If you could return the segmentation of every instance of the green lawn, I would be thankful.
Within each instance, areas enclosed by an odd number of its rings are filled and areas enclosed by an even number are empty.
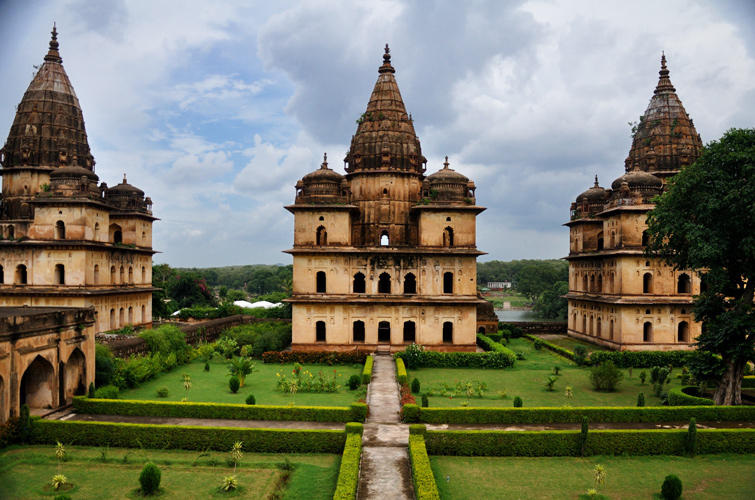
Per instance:
[[[225,361],[214,357],[210,362],[210,372],[204,372],[204,362],[200,360],[178,367],[167,373],[161,373],[134,389],[121,392],[120,399],[179,401],[186,396],[189,402],[207,402],[244,404],[247,395],[254,394],[257,404],[267,405],[328,406],[348,406],[360,397],[364,397],[364,390],[352,391],[348,389],[348,379],[353,374],[361,375],[363,367],[356,365],[303,365],[303,371],[312,372],[316,377],[318,372],[331,374],[336,370],[340,386],[337,393],[301,393],[292,394],[275,391],[279,372],[291,378],[293,365],[267,364],[257,361],[256,367],[259,371],[247,376],[244,386],[235,394],[231,393],[228,384],[229,377]],[[157,395],[157,389],[163,386],[168,387],[169,397],[162,398]],[[184,388],[184,373],[190,376],[192,386],[188,392]]]
[[[431,456],[430,461],[442,498],[455,500],[485,498],[507,500],[575,500],[592,488],[612,500],[638,500],[659,498],[661,485],[666,475],[674,473],[681,478],[683,486],[682,500],[752,500],[755,482],[755,455],[709,455],[694,458],[662,456],[624,457],[555,458],[462,457]],[[593,469],[597,463],[606,468],[606,479],[603,486],[595,486]]]
[[[95,499],[138,498],[136,491],[139,487],[138,476],[146,460],[156,462],[162,473],[160,500],[185,500],[224,497],[266,499],[274,492],[281,476],[278,466],[287,458],[294,466],[294,471],[282,498],[315,500],[332,498],[334,492],[340,465],[340,455],[310,454],[276,455],[245,453],[238,465],[237,475],[241,489],[238,494],[228,495],[217,491],[224,477],[232,474],[232,466],[226,464],[227,453],[212,452],[207,457],[197,452],[67,447],[68,461],[61,464],[61,472],[75,487],[68,492],[75,500]],[[28,446],[12,448],[0,453],[0,498],[7,500],[24,500],[52,495],[47,484],[58,471],[53,446]],[[101,460],[104,452],[107,460]]]
[[[527,304],[531,303],[531,300],[523,295],[519,294],[513,294],[511,295],[490,295],[483,297],[487,300],[493,304],[495,308],[502,309],[503,305],[503,302],[509,302],[511,307],[523,307]]]
[[[545,340],[550,343],[564,348],[573,352],[575,347],[578,345],[582,345],[586,347],[589,353],[596,351],[604,351],[609,349],[605,347],[593,344],[576,339],[564,335],[562,336],[545,338]]]
[[[521,396],[525,407],[596,406],[635,406],[639,392],[644,392],[647,406],[660,405],[660,399],[652,395],[652,387],[647,380],[643,386],[639,378],[640,369],[633,369],[633,378],[629,378],[628,370],[623,370],[625,377],[615,392],[595,392],[588,378],[589,368],[580,367],[546,349],[535,350],[532,342],[522,339],[512,339],[508,347],[524,353],[527,359],[517,361],[514,368],[499,369],[469,369],[465,368],[451,369],[422,368],[408,372],[410,382],[416,377],[420,380],[422,393],[442,382],[453,384],[457,381],[485,381],[489,389],[482,399],[475,397],[467,400],[470,407],[478,406],[493,407],[498,406],[511,407],[515,396]],[[450,398],[451,391],[444,398],[439,392],[429,398],[429,407],[460,407],[467,396]],[[562,369],[552,392],[547,391],[544,384],[556,365]],[[681,385],[675,375],[681,372],[675,368],[669,387]],[[564,389],[571,385],[573,398],[566,398]],[[500,396],[499,391],[506,391],[506,398]],[[645,369],[649,380],[649,369]]]

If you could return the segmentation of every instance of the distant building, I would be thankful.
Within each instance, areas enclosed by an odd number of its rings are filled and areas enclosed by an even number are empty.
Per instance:
[[[120,328],[127,324],[150,326],[152,321],[152,222],[151,200],[139,189],[127,183],[125,175],[122,183],[111,187],[98,181],[78,99],[64,69],[58,49],[57,32],[53,30],[48,52],[17,108],[15,119],[0,155],[2,182],[2,205],[0,211],[0,306],[61,307],[94,308],[96,332]]]
[[[426,163],[410,116],[406,111],[396,81],[387,45],[384,60],[366,111],[360,118],[345,159],[345,176],[330,169],[326,158],[320,169],[306,175],[297,183],[295,204],[285,207],[295,215],[294,247],[286,252],[293,255],[293,294],[289,301],[293,306],[293,350],[402,349],[412,341],[437,350],[475,350],[479,307],[485,312],[487,303],[476,295],[476,258],[483,253],[476,248],[476,216],[485,209],[476,204],[474,183],[451,168],[447,160],[439,171],[425,177]],[[497,328],[497,319],[493,313],[493,320],[480,324],[479,328]]]
[[[654,259],[648,259],[642,254],[646,244],[646,216],[654,206],[651,200],[666,189],[668,179],[686,166],[695,162],[702,152],[702,141],[670,81],[665,56],[661,60],[660,79],[647,109],[637,125],[630,151],[625,163],[625,174],[615,180],[609,190],[599,186],[597,176],[593,187],[579,195],[571,207],[570,234],[568,306],[568,335],[619,350],[657,350],[692,349],[694,340],[700,333],[700,324],[694,321],[692,310],[693,295],[700,293],[700,282],[696,272],[689,270],[675,270]]]
[[[487,288],[493,291],[498,290],[510,289],[512,287],[512,283],[508,281],[498,281],[496,282],[487,282]]]

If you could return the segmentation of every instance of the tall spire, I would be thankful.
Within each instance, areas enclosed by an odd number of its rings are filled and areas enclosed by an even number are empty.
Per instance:
[[[391,58],[389,46],[386,42],[385,48],[385,52],[383,56],[383,62],[382,66],[378,69],[380,74],[387,73],[395,73],[395,69],[391,66]]]
[[[662,52],[661,65],[661,69],[658,74],[660,75],[658,84],[654,92],[655,96],[661,93],[671,92],[675,92],[676,90],[673,86],[669,78],[669,71],[666,66],[665,52]]]
[[[57,39],[57,32],[56,25],[55,22],[53,28],[51,32],[52,35],[51,40],[49,43],[49,50],[47,54],[44,58],[45,61],[60,63],[62,63],[62,58],[61,58],[58,50],[59,46]]]

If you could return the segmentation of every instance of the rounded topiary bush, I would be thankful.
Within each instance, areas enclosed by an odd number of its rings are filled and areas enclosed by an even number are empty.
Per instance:
[[[661,496],[666,500],[677,500],[681,497],[682,491],[682,483],[679,477],[673,474],[669,474],[664,480],[661,491]]]
[[[420,381],[415,377],[412,382],[411,385],[411,392],[415,394],[420,392],[421,384],[420,386]]]
[[[204,371],[209,372],[210,370],[210,366],[208,362],[206,362],[204,366]]]
[[[161,471],[153,462],[147,462],[144,466],[140,474],[139,478],[142,494],[149,495],[157,491],[161,481]]]
[[[348,385],[350,390],[356,390],[361,384],[361,378],[359,375],[353,374],[355,375],[351,375],[348,381]]]
[[[95,397],[95,387],[94,382],[92,382],[89,384],[88,393],[88,397],[92,399],[96,398]]]
[[[71,497],[67,494],[62,494],[60,495],[56,495],[54,498],[54,500],[71,500]]]
[[[637,405],[637,407],[644,407],[645,405],[645,399],[644,392],[643,394],[642,392],[638,394]]]
[[[523,406],[523,402],[521,397],[517,396],[516,396],[513,401],[513,406],[516,407],[521,407]]]
[[[423,394],[421,400],[421,406],[424,407],[428,407],[429,405],[429,400],[427,394]]]
[[[254,395],[253,394],[249,394],[246,398],[245,402],[246,402],[247,405],[254,405],[256,404],[256,400]]]
[[[162,398],[168,397],[169,393],[169,390],[167,386],[162,386],[156,390],[157,394],[157,395]]]
[[[233,394],[238,392],[240,385],[240,381],[236,376],[232,376],[229,380],[229,388]]]

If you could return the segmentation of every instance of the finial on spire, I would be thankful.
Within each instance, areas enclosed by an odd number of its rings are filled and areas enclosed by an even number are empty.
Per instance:
[[[661,67],[664,71],[666,68],[667,70],[666,65],[665,51],[662,51],[661,66]]]
[[[598,175],[596,173],[595,178],[595,182],[594,187],[599,187],[598,179]]]
[[[323,163],[321,165],[321,169],[328,169],[327,154],[325,151],[323,159]]]
[[[669,76],[669,71],[666,65],[665,51],[662,51],[661,65],[661,69],[659,72],[660,78],[657,86],[654,92],[655,96],[661,93],[675,92],[675,89],[670,81]]]
[[[394,69],[391,65],[391,58],[389,45],[386,42],[385,48],[385,52],[383,56],[383,64],[379,69],[379,73],[385,73],[389,72],[391,73],[395,73]]]
[[[127,180],[126,173],[124,173],[123,180],[122,184],[123,182],[123,184],[127,184]]]
[[[55,22],[53,28],[51,32],[52,37],[49,43],[49,49],[48,53],[43,60],[53,62],[62,63],[62,59],[59,54],[58,50],[59,46],[57,39],[57,33],[56,24]]]
[[[445,156],[444,169],[448,169],[449,167],[448,156]]]

